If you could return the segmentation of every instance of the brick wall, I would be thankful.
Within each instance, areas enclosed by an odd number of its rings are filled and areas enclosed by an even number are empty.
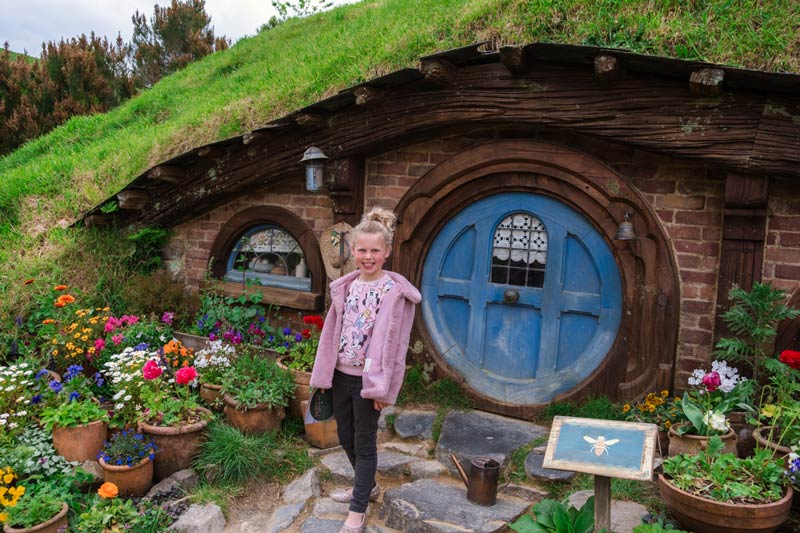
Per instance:
[[[787,291],[789,296],[800,289],[800,182],[786,180],[775,180],[770,189],[769,212],[767,240],[764,253],[764,262],[763,279]]]
[[[517,133],[516,137],[539,138],[574,146],[607,163],[637,188],[658,216],[671,242],[681,288],[680,319],[676,384],[681,387],[692,368],[708,363],[711,357],[721,235],[724,183],[722,175],[700,165],[660,156],[593,139],[527,131]],[[221,227],[231,216],[245,208],[258,205],[284,206],[296,213],[318,234],[333,221],[330,200],[324,192],[313,194],[304,192],[302,175],[292,182],[238,199],[177,227],[175,236],[165,251],[171,269],[193,287],[199,287],[208,263],[210,249]],[[514,134],[495,132],[466,132],[461,135],[402,147],[367,159],[365,207],[380,206],[394,208],[405,193],[422,176],[436,165],[464,149],[496,139],[514,137]],[[795,289],[800,278],[800,184],[785,180],[773,183],[770,195],[770,216],[764,266],[764,279],[790,291]]]
[[[324,192],[316,193],[307,193],[304,189],[304,176],[298,176],[296,180],[278,185],[263,191],[255,192],[217,208],[202,216],[173,228],[176,232],[164,251],[168,267],[176,278],[184,280],[187,286],[195,289],[200,287],[210,260],[210,251],[222,226],[237,213],[247,208],[262,205],[268,205],[286,208],[299,216],[319,235],[323,229],[333,224],[333,218],[330,198]]]

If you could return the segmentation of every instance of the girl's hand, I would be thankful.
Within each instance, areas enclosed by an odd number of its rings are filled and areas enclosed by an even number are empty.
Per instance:
[[[388,406],[389,404],[381,402],[377,400],[373,400],[373,403],[375,410],[379,411]]]

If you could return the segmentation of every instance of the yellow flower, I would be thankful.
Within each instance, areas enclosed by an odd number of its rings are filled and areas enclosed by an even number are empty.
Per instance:
[[[3,523],[7,521],[8,517],[7,513],[0,512],[0,523]]]
[[[762,407],[761,414],[763,416],[770,418],[774,417],[778,412],[778,407],[773,404],[767,404]]]
[[[664,422],[664,426],[667,430],[668,429],[670,428],[672,424],[671,421],[667,420]]]
[[[58,355],[59,352],[58,349],[53,349],[52,354],[54,355]]]
[[[88,337],[87,335],[83,335],[82,337],[81,335],[81,340],[85,342],[88,341]]]
[[[668,397],[669,395],[669,391],[667,390],[662,390],[661,392],[661,396],[664,398]]]
[[[14,480],[15,476],[9,467],[8,472],[8,473],[4,474],[2,479],[4,484],[8,485]]]
[[[655,411],[656,408],[655,405],[653,405],[651,404],[648,409],[651,413]]]
[[[628,413],[630,411],[631,407],[629,404],[625,404],[622,409],[623,414],[624,413]]]

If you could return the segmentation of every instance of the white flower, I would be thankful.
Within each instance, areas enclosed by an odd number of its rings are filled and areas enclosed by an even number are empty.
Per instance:
[[[120,410],[124,408],[125,406],[126,405],[122,403],[118,403],[114,405],[115,410]]]
[[[704,423],[713,429],[717,431],[723,432],[727,432],[730,428],[729,423],[725,417],[724,413],[718,412],[712,410],[707,412],[704,416]]]

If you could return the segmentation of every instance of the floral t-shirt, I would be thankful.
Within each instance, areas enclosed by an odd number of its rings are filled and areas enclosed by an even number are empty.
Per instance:
[[[374,324],[383,296],[392,289],[395,283],[387,274],[378,280],[369,282],[354,280],[349,287],[343,314],[343,324],[339,344],[338,359],[336,368],[341,372],[352,375],[361,375],[364,370],[366,353]]]

